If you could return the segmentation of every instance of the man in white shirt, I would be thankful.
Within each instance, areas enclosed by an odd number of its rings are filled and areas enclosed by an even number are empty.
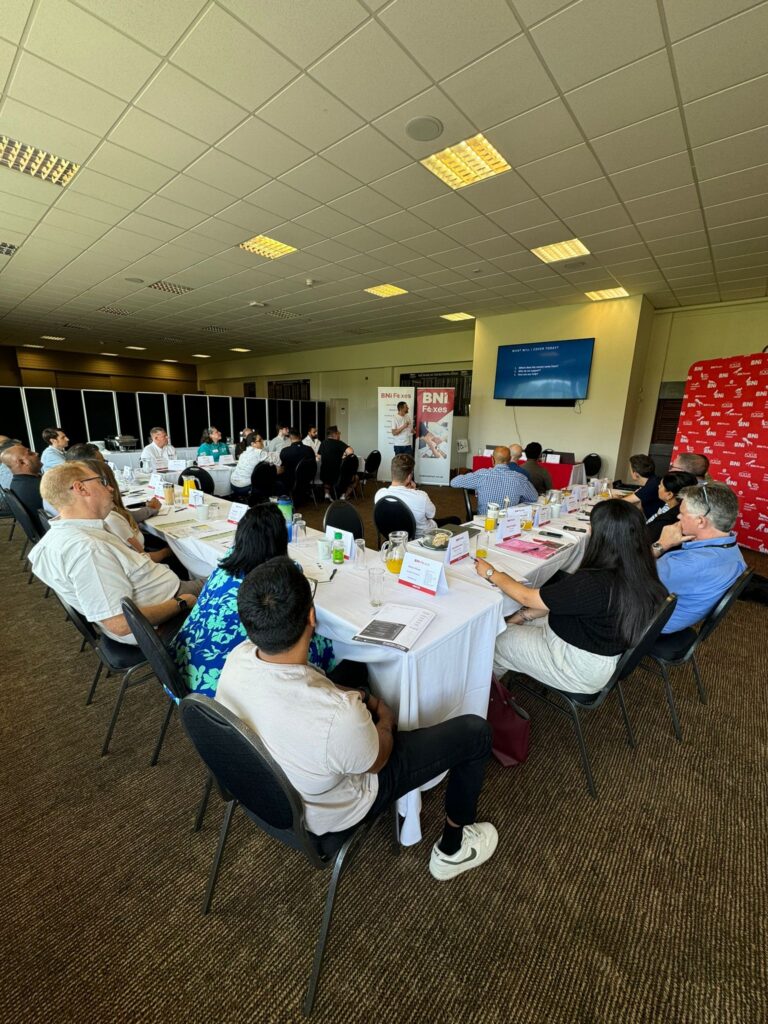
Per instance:
[[[268,451],[275,453],[279,453],[282,449],[290,444],[289,433],[290,427],[287,425],[279,425],[277,435],[268,442]]]
[[[395,454],[408,454],[412,452],[413,448],[412,438],[413,434],[412,423],[409,413],[409,407],[405,401],[400,401],[397,406],[397,412],[392,422],[391,433]]]
[[[411,454],[399,454],[394,456],[391,463],[391,483],[389,487],[377,490],[374,496],[374,504],[384,495],[393,495],[409,507],[413,514],[416,525],[416,538],[422,537],[428,532],[442,525],[451,524],[459,525],[461,521],[458,517],[448,517],[435,520],[436,508],[426,492],[418,489],[413,477],[415,462]]]
[[[238,592],[238,612],[249,639],[234,649],[228,657],[218,683],[216,699],[255,731],[303,800],[306,825],[317,836],[341,831],[381,812],[399,797],[449,770],[445,797],[446,817],[442,836],[433,848],[428,869],[437,880],[447,880],[488,860],[497,846],[497,831],[490,823],[476,823],[476,810],[492,742],[488,723],[477,715],[460,716],[432,727],[393,734],[396,717],[384,701],[360,689],[340,687],[306,662],[316,620],[311,584],[293,560],[283,556],[262,564],[248,574]]]
[[[111,487],[84,462],[71,461],[47,471],[41,485],[42,496],[60,513],[58,519],[51,522],[51,528],[29,554],[34,574],[112,639],[127,644],[137,644],[120,607],[123,598],[131,598],[153,626],[160,626],[194,606],[202,585],[201,581],[182,581],[171,569],[132,549],[105,528],[104,520],[113,507]]]
[[[168,460],[176,458],[176,450],[169,442],[169,437],[164,427],[153,427],[150,431],[151,442],[142,450],[141,459],[152,459],[155,466],[158,462],[167,464]]]
[[[316,457],[318,456],[320,445],[321,443],[318,436],[318,430],[316,426],[310,426],[302,443],[312,449]]]

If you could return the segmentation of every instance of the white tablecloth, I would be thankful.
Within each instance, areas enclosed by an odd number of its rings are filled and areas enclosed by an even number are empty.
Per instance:
[[[214,494],[218,496],[230,495],[231,491],[231,477],[235,468],[235,464],[226,465],[220,464],[202,467],[210,474],[214,482]],[[105,458],[121,470],[128,465],[136,474],[140,473],[140,452],[121,453],[111,452],[105,452]],[[197,449],[181,449],[177,454],[178,458],[184,460],[189,467],[197,456]],[[180,471],[169,471],[162,473],[163,479],[175,484],[178,480]],[[140,476],[139,479],[146,480],[146,476]]]
[[[384,584],[384,600],[430,609],[437,616],[409,653],[352,641],[353,635],[368,622],[373,612],[368,599],[367,566],[383,564],[377,552],[367,551],[365,568],[350,562],[340,567],[333,581],[318,584],[315,600],[319,633],[333,641],[336,658],[367,662],[372,687],[397,714],[398,726],[405,731],[432,725],[462,714],[486,715],[496,635],[504,631],[501,592],[490,587],[482,589],[474,582],[452,574],[448,594],[433,598],[399,586],[396,577],[386,573]],[[225,520],[229,503],[222,500],[220,517],[205,524],[195,522],[191,511],[149,520],[146,527],[164,538],[170,547],[194,575],[208,576],[232,540],[233,532],[228,532]],[[411,792],[398,804],[404,819],[400,837],[405,845],[420,841],[421,793]],[[302,546],[290,545],[290,556],[303,563],[309,576],[316,565],[316,539],[323,534],[308,529],[308,539]]]

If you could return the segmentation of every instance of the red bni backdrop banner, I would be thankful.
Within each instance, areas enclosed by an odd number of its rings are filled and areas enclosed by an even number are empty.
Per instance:
[[[740,514],[737,527],[739,544],[754,550],[768,553],[768,354],[757,354],[697,362],[690,367],[672,457],[684,451],[700,452],[710,458],[710,474],[714,480],[728,484],[739,496]]]

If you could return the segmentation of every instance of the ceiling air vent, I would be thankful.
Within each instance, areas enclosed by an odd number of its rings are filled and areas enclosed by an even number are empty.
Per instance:
[[[97,311],[103,312],[113,316],[119,317],[131,315],[131,311],[124,308],[106,305],[108,306],[99,307]]]
[[[226,328],[220,326],[213,325],[202,328],[203,331],[215,333],[226,333]]]
[[[12,256],[17,250],[17,246],[14,244],[6,242],[0,242],[0,255],[8,256]]]
[[[148,287],[173,294],[183,294],[194,290],[190,287],[170,282],[160,280],[149,285]]]
[[[300,318],[300,315],[284,309],[275,308],[266,310],[265,315],[270,317],[284,320]]]

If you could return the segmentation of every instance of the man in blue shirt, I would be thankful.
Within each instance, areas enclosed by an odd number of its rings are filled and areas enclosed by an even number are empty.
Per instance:
[[[747,567],[737,544],[736,536],[731,531],[738,516],[738,498],[726,485],[713,483],[684,488],[680,493],[681,503],[678,523],[665,527],[658,542],[651,546],[657,558],[659,577],[670,593],[677,593],[677,605],[663,633],[672,633],[692,626],[706,616]]]
[[[64,453],[69,443],[69,439],[59,427],[51,427],[43,429],[42,438],[46,445],[41,457],[42,474],[57,465],[63,464],[65,457]]]
[[[511,505],[515,505],[521,502],[535,503],[538,497],[536,489],[524,473],[515,472],[510,468],[511,456],[510,449],[505,446],[499,446],[493,450],[493,467],[457,476],[450,481],[451,486],[457,488],[474,489],[477,495],[478,513],[484,514],[490,501],[500,504],[508,497]]]

